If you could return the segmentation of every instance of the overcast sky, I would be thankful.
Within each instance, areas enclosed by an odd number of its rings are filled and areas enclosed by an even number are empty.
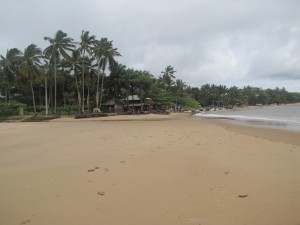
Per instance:
[[[148,70],[157,77],[167,65],[172,65],[176,71],[176,78],[184,80],[187,84],[197,87],[207,83],[242,87],[248,85],[265,88],[286,87],[287,90],[300,92],[300,0],[83,0],[0,0],[0,54],[5,55],[7,49],[16,47],[22,50],[33,42],[43,49],[49,44],[42,37],[47,36],[53,37],[56,31],[60,29],[79,42],[81,30],[88,30],[98,38],[105,37],[113,41],[114,45],[122,55],[118,61],[130,68]]]

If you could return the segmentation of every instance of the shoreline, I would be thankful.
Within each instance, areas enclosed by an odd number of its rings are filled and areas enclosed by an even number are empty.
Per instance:
[[[192,113],[172,113],[168,114],[145,114],[135,115],[137,114],[131,115],[118,115],[103,117],[86,118],[76,119],[67,116],[52,120],[52,121],[49,122],[69,122],[74,121],[78,122],[83,121],[121,121],[119,122],[126,121],[152,121],[173,120],[182,119],[193,116],[192,115]]]
[[[228,120],[224,120],[214,119],[215,120],[211,120],[211,123],[222,127],[229,131],[234,133],[238,133],[254,137],[256,137],[276,142],[281,142],[286,144],[290,144],[300,146],[300,141],[299,137],[300,133],[299,131],[294,131],[292,130],[271,128],[265,127],[253,126],[245,124],[239,124]]]
[[[114,122],[145,121],[153,122],[157,121],[178,120],[192,119],[199,120],[203,120],[207,122],[224,128],[228,131],[234,133],[238,133],[254,137],[265,139],[270,141],[279,142],[300,146],[300,141],[299,136],[300,132],[286,129],[278,128],[272,128],[261,126],[257,126],[249,125],[246,123],[236,123],[232,121],[228,120],[216,119],[207,119],[194,116],[192,113],[172,113],[167,115],[159,114],[135,115],[119,115],[106,117],[92,118],[80,119],[76,119],[65,117],[53,120],[59,122],[69,122],[74,121],[81,122],[79,121],[110,122]]]
[[[82,121],[105,122],[115,122],[146,121],[153,122],[157,121],[178,120],[192,119],[199,120],[203,120],[207,122],[224,128],[230,132],[243,134],[254,137],[265,139],[270,141],[279,142],[296,145],[300,146],[300,141],[299,136],[300,132],[286,129],[278,128],[272,128],[261,126],[257,126],[249,125],[246,123],[236,123],[232,121],[228,120],[216,119],[210,119],[208,120],[204,118],[193,116],[193,113],[172,113],[170,114],[158,114],[136,115],[120,115],[105,117],[92,118],[80,119],[76,119],[67,117],[63,117],[58,119],[53,120],[53,122],[70,122],[74,121],[78,122]]]
[[[233,125],[238,127],[242,127],[246,126],[253,130],[256,128],[264,130],[273,130],[276,134],[280,131],[285,131],[291,133],[300,133],[300,122],[299,117],[297,113],[300,109],[300,104],[288,104],[279,106],[274,107],[272,106],[268,106],[258,107],[258,106],[242,108],[234,110],[215,111],[204,113],[200,113],[194,117],[211,120],[217,120],[223,122],[229,123]],[[295,110],[291,107],[296,107]],[[287,111],[291,109],[291,112]]]

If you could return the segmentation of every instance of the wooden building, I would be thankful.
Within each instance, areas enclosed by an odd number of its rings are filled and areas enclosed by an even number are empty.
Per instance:
[[[150,98],[140,99],[138,95],[132,95],[128,96],[128,99],[126,99],[122,100],[125,102],[124,109],[126,111],[141,112],[145,112],[145,111],[149,112],[153,110],[153,103],[151,99]]]
[[[103,112],[110,113],[120,113],[124,112],[124,107],[125,103],[124,102],[120,100],[116,100],[114,97],[113,99],[111,99],[107,101],[102,104],[102,108]]]

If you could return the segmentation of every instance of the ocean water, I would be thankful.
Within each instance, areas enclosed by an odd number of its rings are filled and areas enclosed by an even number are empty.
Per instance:
[[[271,107],[253,108],[249,108],[230,110],[210,111],[196,114],[193,116],[209,119],[218,119],[231,120],[236,123],[240,123],[246,125],[260,127],[267,127],[271,128],[291,130],[300,132],[300,105],[293,105],[291,106],[279,106]]]

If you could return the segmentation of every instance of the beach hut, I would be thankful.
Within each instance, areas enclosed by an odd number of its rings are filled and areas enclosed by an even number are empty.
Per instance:
[[[124,106],[125,111],[142,112],[149,111],[147,112],[152,111],[153,107],[153,101],[149,98],[142,99],[137,95],[129,95],[128,98],[128,105],[127,103],[127,99],[123,100],[126,104]]]
[[[113,98],[103,103],[102,106],[103,112],[112,113],[119,113],[124,112],[124,107],[125,103],[123,101],[115,99],[116,98]]]

